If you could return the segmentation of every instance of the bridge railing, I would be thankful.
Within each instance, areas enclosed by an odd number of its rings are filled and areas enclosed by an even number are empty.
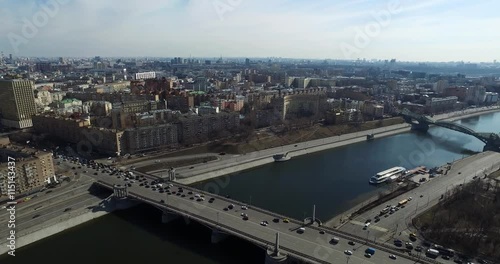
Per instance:
[[[137,200],[141,200],[150,204],[153,204],[158,207],[162,207],[168,210],[188,218],[194,219],[202,223],[208,224],[223,230],[229,234],[239,237],[246,240],[253,240],[253,242],[266,248],[273,244],[267,240],[256,237],[250,234],[244,233],[236,229],[226,225],[217,222],[208,218],[204,217],[200,215],[194,215],[184,210],[173,207],[168,207],[164,204],[160,203],[149,198],[138,194],[130,193],[129,192],[128,196]],[[308,255],[280,245],[280,249],[287,252],[291,256],[304,261],[309,262],[312,260],[316,262],[310,262],[312,263],[329,263],[327,262]],[[100,180],[96,182],[101,185],[112,189],[113,186]]]
[[[194,215],[187,211],[173,207],[167,207],[165,204],[159,203],[151,199],[141,195],[135,194],[129,194],[130,197],[138,200],[142,200],[151,204],[151,203],[158,207],[162,207],[168,210],[176,213],[180,215],[194,219],[202,223],[204,222],[213,226],[220,230],[222,230],[229,234],[248,240],[252,240],[256,243],[261,245],[267,247],[274,244],[264,239],[260,238],[248,233],[244,233],[239,230],[224,224],[219,223],[211,219],[204,217],[200,215]],[[323,263],[327,264],[329,262],[308,255],[289,248],[284,246],[280,246],[280,250],[285,251],[294,257],[308,262],[316,261],[312,263]]]
[[[400,251],[390,248],[386,244],[372,241],[367,242],[364,238],[342,231],[327,227],[321,227],[309,226],[308,228],[318,231],[318,233],[322,230],[327,231],[331,234],[345,239],[354,241],[361,244],[366,244],[373,247],[390,253],[401,257],[410,258],[415,261],[419,259],[401,253]],[[216,196],[221,200],[237,205],[247,205],[246,203],[214,194],[210,193],[186,185],[175,183],[178,185],[183,186],[184,189],[188,189],[205,195]],[[248,205],[251,209],[273,217],[282,219],[286,218],[290,220],[290,222],[299,225],[304,225],[304,222],[273,212],[254,206]]]

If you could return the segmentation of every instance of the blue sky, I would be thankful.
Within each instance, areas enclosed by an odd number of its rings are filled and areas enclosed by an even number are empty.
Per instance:
[[[20,56],[135,56],[228,57],[273,57],[351,59],[361,58],[372,59],[394,58],[407,61],[487,61],[500,60],[500,18],[497,14],[500,7],[500,0],[351,0],[347,1],[327,0],[105,0],[0,0],[0,51]],[[35,33],[25,30],[31,22],[35,24]],[[377,20],[375,14],[386,14],[382,20]]]

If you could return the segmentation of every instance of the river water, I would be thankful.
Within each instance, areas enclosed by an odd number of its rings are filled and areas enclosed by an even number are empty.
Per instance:
[[[232,198],[301,220],[305,216],[312,216],[312,207],[316,204],[316,216],[325,221],[342,212],[360,201],[381,191],[381,187],[375,187],[368,184],[369,177],[375,173],[399,165],[410,168],[422,165],[431,168],[482,151],[484,144],[474,137],[438,127],[432,127],[426,134],[411,132],[342,147],[292,159],[284,163],[275,163],[230,176],[212,180],[196,185],[200,188],[224,195],[228,195]],[[147,263],[154,261],[169,263],[264,263],[264,252],[256,246],[235,238],[230,238],[217,245],[210,244],[210,230],[196,223],[185,223],[182,219],[165,225],[161,223],[161,213],[148,205],[142,205],[134,208],[114,213],[20,249],[16,251],[16,257],[0,256],[0,263],[28,263],[32,262],[53,263]],[[493,113],[461,120],[457,122],[480,132],[500,132],[500,113]]]

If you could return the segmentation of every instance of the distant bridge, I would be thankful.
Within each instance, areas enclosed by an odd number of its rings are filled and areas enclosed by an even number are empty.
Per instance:
[[[430,125],[438,126],[463,133],[469,135],[473,136],[485,143],[484,151],[489,150],[500,152],[500,135],[496,133],[481,132],[477,132],[463,125],[447,121],[437,121],[426,116],[417,114],[412,112],[405,108],[400,114],[404,119],[408,123],[412,125],[412,129],[426,132],[429,128]]]

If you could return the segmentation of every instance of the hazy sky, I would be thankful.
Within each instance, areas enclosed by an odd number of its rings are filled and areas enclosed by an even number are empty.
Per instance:
[[[22,56],[127,56],[234,57],[274,57],[336,59],[376,58],[421,61],[487,61],[500,60],[500,17],[498,13],[500,1],[495,0],[321,0],[93,0],[0,0],[0,52]],[[377,20],[375,13],[381,14]]]

